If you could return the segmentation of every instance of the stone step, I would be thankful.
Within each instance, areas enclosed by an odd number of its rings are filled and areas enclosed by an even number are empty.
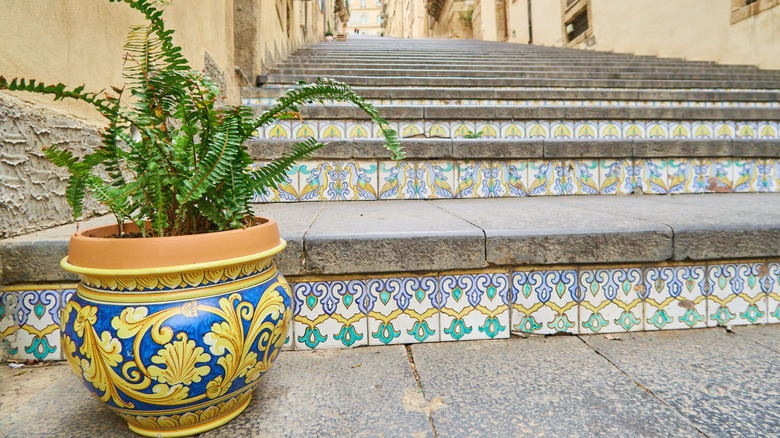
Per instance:
[[[318,67],[280,67],[269,69],[269,76],[273,77],[279,75],[315,75],[326,77],[347,75],[352,76],[409,77],[486,78],[535,79],[575,79],[585,77],[591,79],[632,80],[721,81],[725,80],[775,82],[775,87],[780,86],[780,75],[766,72],[745,73],[741,72],[713,72],[709,71],[697,72],[663,71],[639,72],[621,71],[604,71],[597,69],[574,71],[567,69],[561,69],[546,71],[522,67],[507,69],[498,67],[478,69],[460,69],[454,65],[449,68],[442,66],[427,68],[377,68],[355,67],[328,68]]]
[[[377,110],[382,117],[389,120],[438,121],[445,120],[570,120],[574,121],[589,120],[649,120],[653,121],[670,120],[678,121],[721,120],[746,121],[765,121],[780,120],[780,107],[699,107],[677,106],[673,107],[629,106],[561,106],[479,105],[445,105],[377,105]],[[297,106],[304,120],[369,120],[370,116],[352,104],[314,104]],[[255,106],[255,111],[260,114],[273,106],[269,104],[260,104]]]
[[[703,80],[691,79],[685,80],[665,79],[562,79],[489,77],[485,78],[409,76],[401,77],[371,76],[339,75],[333,75],[329,78],[355,86],[449,86],[472,87],[599,87],[632,88],[731,88],[765,89],[778,90],[778,81],[752,80]],[[271,74],[264,77],[265,83],[287,85],[296,84],[302,81],[307,82],[314,82],[322,75],[289,75]]]
[[[693,139],[503,139],[478,138],[401,138],[400,142],[406,153],[407,160],[429,159],[444,160],[497,160],[593,158],[630,159],[681,157],[688,159],[723,157],[742,159],[755,158],[780,158],[780,139],[731,139],[727,138]],[[313,159],[336,160],[386,160],[389,152],[383,147],[385,140],[380,138],[360,138],[336,139],[318,138],[320,142],[329,144],[311,155]],[[246,145],[252,158],[257,161],[271,161],[302,140],[274,138],[270,139],[254,139],[247,141]]]
[[[447,100],[470,99],[524,100],[607,100],[644,101],[685,101],[708,102],[768,102],[777,103],[780,99],[780,91],[756,90],[713,90],[632,89],[586,88],[570,88],[566,89],[550,88],[481,88],[477,87],[465,88],[443,87],[369,87],[357,86],[353,88],[357,94],[366,99],[428,99]],[[247,99],[258,98],[276,98],[291,88],[286,86],[277,87],[248,87],[242,89],[242,96]]]
[[[288,247],[279,257],[280,270],[288,276],[399,273],[486,269],[506,266],[609,263],[647,263],[776,257],[780,256],[780,194],[707,194],[698,195],[525,198],[418,201],[391,201],[371,203],[306,203],[257,205],[256,213],[277,219]],[[0,258],[3,262],[2,284],[73,281],[75,277],[59,268],[59,262],[66,254],[69,235],[77,228],[74,223],[41,232],[0,241]],[[112,218],[103,217],[82,222],[80,228],[110,223]]]

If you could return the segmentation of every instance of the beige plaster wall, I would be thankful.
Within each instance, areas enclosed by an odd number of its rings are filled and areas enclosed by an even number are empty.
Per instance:
[[[426,38],[429,34],[427,23],[428,18],[425,6],[425,0],[390,0],[387,9],[387,21],[385,24],[385,36],[403,38]]]
[[[780,68],[780,7],[775,7],[731,25],[731,0],[633,0],[629,2],[618,0],[591,0],[595,41],[594,49],[667,57],[680,57],[693,60],[708,60],[732,64],[750,64],[765,68]]]
[[[533,44],[537,45],[554,46],[563,46],[561,19],[561,4],[559,0],[531,0],[531,6],[532,32]],[[518,22],[510,24],[510,33],[518,26],[528,28],[528,23]]]
[[[528,26],[528,0],[507,0],[507,17],[508,37],[507,41],[510,42],[525,44],[529,43]]]
[[[85,84],[87,90],[97,91],[110,86],[121,86],[123,48],[129,27],[143,22],[142,15],[123,4],[110,3],[104,0],[27,0],[0,2],[0,57],[0,73],[6,77],[23,76],[54,83],[62,82],[74,86]],[[215,60],[224,74],[230,100],[235,103],[239,100],[232,68],[232,0],[179,0],[168,6],[164,16],[170,28],[176,29],[175,42],[184,48],[183,52],[195,69],[203,69],[205,51]],[[89,121],[102,123],[102,118],[87,105],[71,102],[52,102],[49,98],[17,93],[16,97],[64,111]]]
[[[461,13],[466,13],[470,7],[474,7],[473,3],[463,0],[447,0],[443,7],[438,21],[434,22],[432,27],[430,27],[429,34],[430,38],[442,38],[469,39],[473,38],[473,30],[464,24],[463,20],[459,17]]]

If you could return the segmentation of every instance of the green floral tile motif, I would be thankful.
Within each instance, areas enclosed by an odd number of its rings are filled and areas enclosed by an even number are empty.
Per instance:
[[[492,339],[509,338],[509,304],[510,297],[509,278],[507,273],[496,273],[494,274],[470,274],[442,276],[439,281],[440,296],[443,301],[441,309],[441,341]]]
[[[708,326],[723,325],[745,325],[767,323],[767,294],[762,288],[762,281],[767,272],[767,266],[763,263],[748,263],[744,264],[716,264],[708,266]]]
[[[364,305],[366,298],[366,286],[362,280],[352,280],[350,281],[327,281],[299,282],[294,285],[294,299],[293,336],[295,349],[314,349],[341,348],[368,345],[368,323]]]
[[[578,305],[582,298],[578,286],[577,272],[571,269],[557,270],[521,271],[512,273],[512,292],[514,299],[511,314],[512,331],[540,334],[564,333],[578,333],[579,318],[578,311]]]
[[[644,330],[644,307],[642,298],[643,282],[642,270],[638,268],[618,268],[616,269],[593,269],[581,270],[579,276],[580,286],[580,293],[583,297],[579,307],[580,333],[606,333],[636,331]]]
[[[649,267],[645,269],[645,283],[643,292],[645,321],[644,330],[664,330],[705,327],[707,314],[706,285],[706,274],[705,266],[688,266]]]

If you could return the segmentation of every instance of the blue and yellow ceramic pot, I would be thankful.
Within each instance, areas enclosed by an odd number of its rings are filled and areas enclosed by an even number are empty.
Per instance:
[[[170,437],[192,435],[218,427],[240,414],[248,406],[253,389],[274,362],[284,343],[292,312],[290,288],[275,266],[272,258],[287,245],[280,237],[274,220],[258,218],[260,225],[243,229],[194,236],[124,239],[102,237],[117,234],[117,226],[95,228],[72,235],[68,257],[61,263],[65,269],[80,274],[81,281],[76,292],[66,306],[62,320],[62,347],[66,358],[75,372],[93,394],[126,420],[131,430],[142,435]]]

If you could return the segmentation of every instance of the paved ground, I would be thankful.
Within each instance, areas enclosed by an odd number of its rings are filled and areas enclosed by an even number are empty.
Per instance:
[[[348,436],[371,437],[554,436],[665,437],[780,437],[780,325],[753,327],[735,327],[732,333],[722,328],[612,335],[533,337],[504,340],[430,344],[309,352],[285,352],[267,375],[246,412],[227,425],[202,437]],[[0,436],[19,437],[115,437],[134,436],[118,418],[89,396],[65,364],[12,369],[3,364],[0,374]]]

